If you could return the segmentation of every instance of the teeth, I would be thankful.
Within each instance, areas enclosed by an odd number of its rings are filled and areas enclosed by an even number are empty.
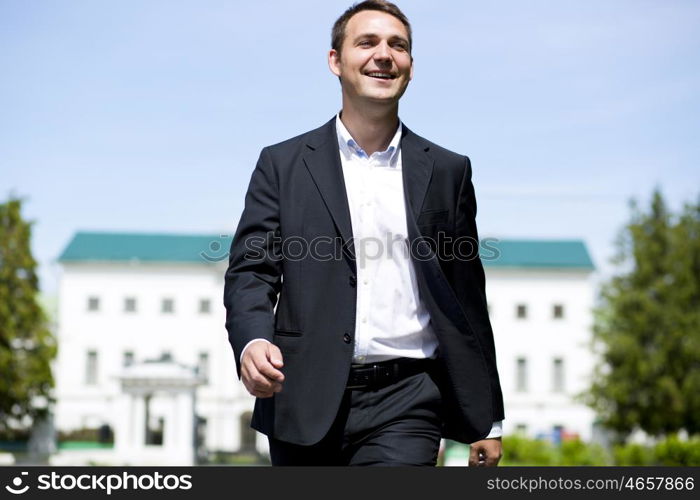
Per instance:
[[[390,79],[393,77],[389,74],[381,73],[368,73],[368,76],[372,77],[376,77],[388,79]]]

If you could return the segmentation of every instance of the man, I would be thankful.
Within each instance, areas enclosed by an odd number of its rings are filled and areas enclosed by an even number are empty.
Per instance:
[[[396,5],[382,0],[369,0],[351,7],[335,22],[328,60],[331,71],[341,80],[343,111],[322,127],[274,146],[264,148],[250,182],[243,213],[232,244],[225,286],[226,324],[239,376],[250,393],[257,397],[251,426],[269,437],[272,465],[435,465],[441,436],[471,444],[469,465],[496,465],[501,457],[501,421],[504,415],[492,333],[488,317],[475,220],[476,208],[469,159],[446,150],[414,134],[398,120],[398,103],[413,75],[411,27]],[[458,252],[464,242],[477,243],[471,252]]]

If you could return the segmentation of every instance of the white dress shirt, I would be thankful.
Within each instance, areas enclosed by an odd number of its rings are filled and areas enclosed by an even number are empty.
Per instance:
[[[356,324],[353,363],[371,363],[400,357],[413,358],[435,358],[438,342],[430,324],[430,316],[420,298],[413,264],[409,257],[407,242],[407,227],[402,176],[402,162],[400,142],[402,127],[400,123],[387,149],[368,156],[355,141],[337,114],[336,125],[341,161],[351,219],[356,260],[357,286]],[[488,437],[502,436],[502,422],[495,422]],[[265,339],[255,339],[246,345],[240,357],[252,342]]]
[[[387,149],[368,156],[354,140],[340,119],[336,116],[336,126],[342,167],[351,218],[357,273],[357,297],[355,338],[353,363],[371,363],[400,357],[413,358],[435,358],[438,343],[430,325],[430,316],[420,299],[413,264],[408,255],[406,212],[405,212],[400,141],[402,127],[400,123]]]

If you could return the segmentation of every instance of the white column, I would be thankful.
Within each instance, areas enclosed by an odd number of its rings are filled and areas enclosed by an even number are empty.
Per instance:
[[[194,399],[192,390],[188,390],[182,392],[177,395],[177,408],[176,412],[178,416],[177,423],[177,441],[181,459],[183,465],[193,465],[195,456],[194,451]]]
[[[145,445],[145,395],[133,395],[134,401],[132,407],[133,409],[131,421],[132,431],[131,435],[132,437],[132,451],[135,455],[134,458],[138,458],[138,454],[144,453]]]
[[[172,391],[167,393],[167,404],[165,406],[164,421],[165,419],[164,427],[163,448],[170,456],[179,454],[178,446],[179,448],[178,423],[180,418],[183,418],[178,414],[177,399],[177,392]]]
[[[132,423],[133,403],[133,395],[129,393],[121,393],[114,403],[115,415],[115,426],[114,430],[115,448],[116,453],[121,457],[125,457],[129,455],[133,444],[133,427]]]

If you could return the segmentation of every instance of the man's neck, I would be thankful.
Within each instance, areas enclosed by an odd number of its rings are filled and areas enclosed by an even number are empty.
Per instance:
[[[360,110],[344,103],[341,113],[341,121],[352,137],[369,157],[375,152],[386,150],[395,134],[398,126],[398,103],[393,107],[382,109],[366,109]]]

